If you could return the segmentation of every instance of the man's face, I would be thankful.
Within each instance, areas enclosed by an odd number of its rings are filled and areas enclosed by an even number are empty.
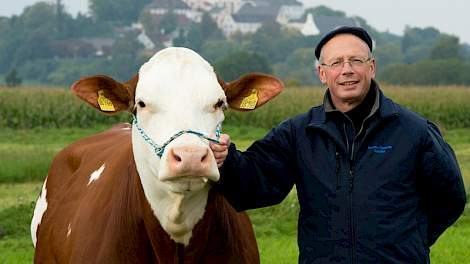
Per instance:
[[[364,99],[368,92],[371,83],[371,79],[375,77],[375,61],[373,58],[369,59],[370,52],[366,43],[356,36],[349,34],[340,34],[328,41],[323,47],[321,53],[320,64],[317,68],[320,81],[328,86],[334,104],[338,107],[338,104],[358,105]]]

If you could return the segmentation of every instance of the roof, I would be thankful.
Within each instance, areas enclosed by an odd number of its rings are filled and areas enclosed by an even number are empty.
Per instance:
[[[216,6],[212,7],[209,11],[209,13],[216,14],[217,14],[223,11],[224,9],[224,7],[219,6]]]
[[[275,19],[279,13],[280,5],[258,5],[254,6],[250,3],[246,3],[239,9],[237,13],[233,14],[232,16],[235,22],[244,23],[260,23],[268,19]]]
[[[99,49],[103,47],[111,47],[114,45],[115,41],[114,39],[110,38],[98,38],[94,37],[96,38],[81,38],[80,41],[91,44],[94,48]]]
[[[181,0],[153,0],[153,1],[151,4],[147,5],[147,8],[151,8],[170,9],[191,9],[186,3]]]
[[[267,6],[272,5],[291,5],[302,6],[304,5],[300,2],[296,0],[250,0],[253,2],[257,5],[263,5]]]

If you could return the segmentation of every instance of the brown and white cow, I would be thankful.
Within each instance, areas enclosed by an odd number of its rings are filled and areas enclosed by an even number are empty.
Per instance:
[[[260,74],[248,74],[229,84],[218,80],[211,65],[193,51],[183,48],[169,48],[159,52],[140,68],[138,75],[127,83],[120,83],[106,76],[94,76],[79,80],[71,87],[74,93],[94,107],[104,112],[128,111],[135,113],[137,122],[118,125],[104,132],[78,141],[63,149],[54,159],[35,209],[31,227],[36,263],[260,263],[256,242],[249,218],[245,213],[237,213],[211,185],[219,179],[219,172],[207,138],[215,133],[217,127],[224,119],[223,110],[229,105],[232,109],[247,110],[260,106],[278,94],[284,86],[276,77]],[[158,156],[154,146],[161,146],[169,142]],[[178,133],[189,129],[198,133]]]

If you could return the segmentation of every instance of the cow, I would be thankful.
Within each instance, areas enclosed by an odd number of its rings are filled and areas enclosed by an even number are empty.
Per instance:
[[[35,247],[34,263],[259,263],[259,254],[251,223],[246,213],[237,213],[213,185],[219,180],[219,171],[213,154],[209,147],[209,141],[217,142],[226,107],[241,111],[249,111],[259,107],[281,92],[284,84],[274,76],[258,73],[247,74],[234,81],[227,83],[218,77],[209,63],[193,50],[173,47],[161,50],[141,66],[137,75],[125,83],[100,75],[83,78],[75,82],[71,88],[73,93],[93,107],[104,113],[130,112],[133,116],[133,124],[119,124],[104,132],[79,140],[60,151],[53,160],[36,205],[31,225],[32,240]]]

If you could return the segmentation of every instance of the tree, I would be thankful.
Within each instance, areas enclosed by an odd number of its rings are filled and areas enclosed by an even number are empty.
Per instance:
[[[176,30],[178,25],[178,18],[176,14],[171,10],[163,16],[160,21],[159,26],[159,27],[161,31],[160,33],[164,35],[170,34]]]
[[[242,75],[247,73],[254,72],[271,73],[272,70],[267,61],[262,55],[255,53],[241,51],[232,53],[218,60],[214,63],[214,67],[217,73],[222,76],[223,80],[229,81],[234,80],[238,78]]]
[[[215,40],[224,40],[225,38],[222,32],[218,27],[216,23],[210,16],[208,13],[204,13],[201,20],[201,23],[192,23],[186,35],[184,30],[180,29],[178,37],[175,38],[173,44],[176,46],[181,46],[189,48],[197,52],[200,52],[204,43],[208,41]]]
[[[315,67],[314,48],[301,48],[297,49],[287,57],[284,63],[280,63],[275,65],[275,75],[278,76],[282,79],[287,83],[304,85],[309,84],[317,84],[319,83],[318,79],[315,74]]]
[[[432,27],[428,27],[423,29],[415,27],[410,27],[406,26],[404,35],[402,39],[402,53],[406,53],[408,49],[417,46],[424,46],[431,47],[435,41],[439,36],[440,32],[436,29]]]
[[[404,61],[404,57],[402,53],[401,54],[400,45],[398,44],[385,44],[385,43],[381,45],[374,51],[374,56],[377,60],[378,64],[380,67],[384,67],[390,64],[402,63]]]
[[[114,45],[111,52],[112,58],[108,67],[107,68],[107,72],[117,80],[124,81],[130,79],[133,75],[137,73],[139,66],[144,63],[144,58],[140,57],[138,51],[142,49],[142,45],[136,40],[136,36],[133,34],[128,34],[122,38],[118,39]]]
[[[200,26],[200,30],[202,38],[206,40],[220,40],[225,38],[222,31],[218,28],[217,24],[211,17],[208,13],[204,13],[201,20]]]
[[[461,48],[459,42],[459,38],[451,35],[441,34],[432,47],[430,53],[430,59],[462,59]]]
[[[15,87],[21,85],[22,81],[22,80],[18,75],[15,69],[12,69],[5,77],[5,82],[8,87]]]
[[[244,50],[243,44],[238,43],[234,41],[228,40],[213,40],[209,41],[206,41],[203,45],[200,53],[204,58],[210,62],[214,62],[219,59],[222,58],[231,53],[238,52]]]
[[[117,24],[129,24],[133,22],[138,20],[139,15],[141,11],[145,5],[151,2],[150,0],[90,0],[89,3],[90,10],[94,18],[100,21],[104,21],[113,22]]]

